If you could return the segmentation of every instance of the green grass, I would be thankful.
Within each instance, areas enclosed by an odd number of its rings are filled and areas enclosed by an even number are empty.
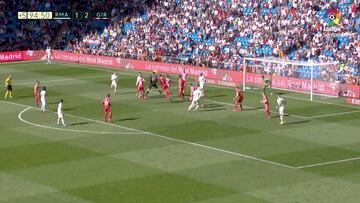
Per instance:
[[[209,85],[206,89],[205,108],[197,112],[187,112],[189,101],[181,101],[175,96],[172,102],[152,91],[148,100],[138,100],[135,96],[135,83],[137,72],[119,69],[119,94],[112,97],[114,120],[112,124],[104,123],[101,102],[110,90],[110,75],[114,70],[109,68],[74,64],[56,63],[48,66],[42,62],[0,63],[0,76],[2,81],[10,72],[13,76],[14,98],[6,101],[1,97],[0,106],[0,202],[208,202],[357,202],[360,198],[360,108],[346,105],[343,98],[325,100],[316,95],[315,102],[307,101],[309,95],[285,91],[287,106],[286,125],[280,125],[276,112],[271,119],[266,119],[260,103],[261,97],[257,92],[245,92],[246,111],[232,113],[233,89]],[[42,114],[33,104],[33,83],[37,79],[48,89],[48,112]],[[62,97],[65,101],[64,105],[67,128],[56,128],[56,104]],[[275,112],[276,96],[270,96],[271,111]],[[177,95],[177,84],[173,84],[173,94]],[[335,115],[344,112],[352,113]]]

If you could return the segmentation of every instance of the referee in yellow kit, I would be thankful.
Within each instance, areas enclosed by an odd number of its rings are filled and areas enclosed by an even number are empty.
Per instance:
[[[6,91],[5,95],[5,99],[9,98],[7,97],[12,98],[12,77],[13,76],[9,75],[4,82],[5,84]]]

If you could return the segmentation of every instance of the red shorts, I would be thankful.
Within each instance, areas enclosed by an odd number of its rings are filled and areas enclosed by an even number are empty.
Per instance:
[[[144,91],[144,86],[139,86],[138,89],[138,91]]]
[[[237,103],[242,103],[243,99],[239,99],[238,98]]]
[[[37,97],[39,97],[40,96],[38,92],[34,92],[34,96]]]
[[[109,107],[105,107],[104,109],[104,113],[108,113],[111,112],[111,108]]]

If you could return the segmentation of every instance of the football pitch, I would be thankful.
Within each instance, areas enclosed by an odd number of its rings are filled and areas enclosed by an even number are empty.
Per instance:
[[[261,102],[261,96],[257,91],[244,92],[245,111],[232,112],[232,99],[236,92],[231,88],[210,85],[206,87],[204,108],[196,112],[188,112],[189,100],[182,101],[177,98],[177,83],[172,86],[174,101],[170,102],[156,91],[150,92],[148,99],[140,101],[135,95],[136,71],[117,69],[119,77],[119,93],[111,96],[113,115],[113,123],[103,123],[103,109],[100,101],[110,92],[110,76],[115,69],[95,66],[56,62],[50,65],[38,61],[0,64],[0,77],[2,82],[9,73],[13,76],[13,99],[4,100],[4,91],[1,91],[0,108],[0,202],[143,202],[236,202],[360,202],[360,107],[346,105],[343,98],[335,99],[323,99],[317,96],[314,102],[308,101],[309,95],[284,91],[286,102],[286,125],[281,125],[276,111],[276,94],[269,96],[272,115],[272,119],[266,119]],[[34,105],[33,86],[36,79],[47,88],[47,112],[43,113]],[[66,128],[56,126],[56,105],[63,97]],[[149,73],[143,73],[148,82]]]

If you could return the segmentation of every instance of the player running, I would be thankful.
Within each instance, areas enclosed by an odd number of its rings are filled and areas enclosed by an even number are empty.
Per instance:
[[[40,94],[41,106],[40,110],[41,108],[41,112],[45,112],[46,108],[46,97],[47,93],[46,91],[46,87],[44,86],[41,91]]]
[[[267,118],[270,119],[271,117],[269,106],[269,101],[267,96],[264,92],[260,94],[262,94],[262,99],[261,103],[265,104],[264,105],[264,110]]]
[[[162,95],[164,94],[160,91],[162,90],[159,90],[157,84],[158,78],[156,74],[155,73],[154,71],[150,77],[149,83],[149,87],[145,95],[146,97],[152,88],[158,89],[158,90],[161,96]]]
[[[49,45],[46,50],[46,54],[47,64],[51,64],[51,57],[52,59],[51,53],[51,49]]]
[[[200,106],[199,103],[201,97],[201,93],[202,94],[200,89],[198,86],[196,90],[195,90],[193,94],[193,98],[191,104],[188,109],[188,111],[192,111],[190,110],[195,107],[195,111],[198,110],[199,106]]]
[[[279,94],[278,97],[277,101],[277,105],[276,107],[279,111],[280,119],[280,123],[281,125],[285,124],[284,115],[285,105],[286,103],[283,97],[281,97],[283,96]]]
[[[10,74],[5,80],[4,82],[6,90],[6,92],[4,96],[5,99],[9,98],[7,97],[12,98],[12,75]]]
[[[184,94],[185,92],[185,88],[184,90],[185,86],[184,87],[185,82],[183,80],[181,75],[179,75],[179,81],[178,79],[179,89],[179,94],[178,94],[181,99],[185,99],[185,94]]]
[[[270,91],[271,96],[273,94],[271,90],[271,80],[269,78],[265,78],[265,77],[264,75],[260,76],[262,77],[263,83],[263,92],[266,93],[266,89],[269,89]]]
[[[111,86],[109,86],[113,89],[113,93],[115,94],[117,93],[117,89],[118,83],[117,85],[118,81],[118,76],[116,72],[114,72],[111,76]]]
[[[40,90],[39,92],[40,86],[40,82],[38,81],[36,81],[34,85],[34,91],[35,105],[37,106],[41,104],[40,97]]]
[[[60,120],[61,122],[65,128],[66,126],[64,121],[63,106],[63,100],[62,98],[58,104],[57,109],[57,117],[58,115],[57,124],[58,128],[60,124]]]
[[[171,90],[170,92],[171,88],[172,84],[173,84],[173,80],[170,78],[169,74],[167,74],[165,80],[166,78],[166,84],[168,85],[170,93],[171,95]]]
[[[193,99],[195,90],[197,90],[198,86],[197,86],[192,83],[190,85],[190,95],[189,100],[192,101]]]
[[[145,81],[141,73],[139,73],[137,79],[136,83],[137,89],[136,97],[137,96],[139,98],[145,99],[145,93],[144,89]]]
[[[243,102],[243,95],[241,91],[239,86],[236,86],[235,91],[236,91],[236,95],[233,99],[234,103],[233,111],[236,112],[238,111],[238,107],[240,107],[240,110],[243,111],[242,100]]]
[[[104,108],[104,122],[110,121],[111,123],[112,121],[112,113],[111,109],[110,94],[108,94],[106,98],[105,97],[102,103],[102,104]]]

